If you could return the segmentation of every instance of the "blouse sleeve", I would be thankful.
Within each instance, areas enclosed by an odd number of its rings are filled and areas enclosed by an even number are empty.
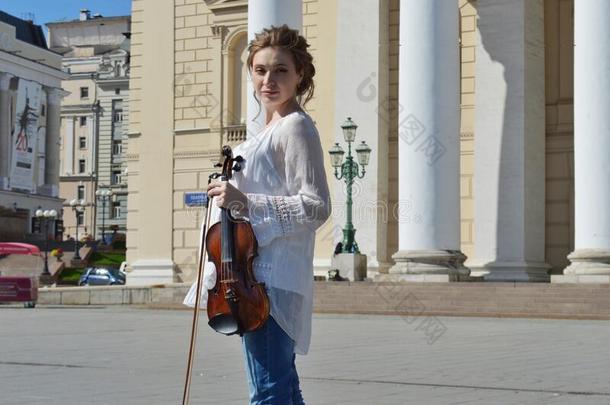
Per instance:
[[[216,268],[213,262],[209,261],[209,257],[204,264],[203,279],[203,286],[201,291],[200,304],[200,308],[206,309],[207,307],[208,290],[213,288],[216,283]],[[183,304],[190,307],[194,307],[196,304],[197,278],[197,272],[195,279],[183,301]],[[217,207],[214,201],[210,201],[208,205],[208,209],[210,212],[209,226],[210,226],[220,221],[220,208]],[[197,263],[201,255],[201,250],[204,248],[201,242],[207,227],[205,221],[207,215],[207,211],[203,221],[201,225],[199,237],[199,245]]]
[[[279,172],[283,171],[286,184],[287,195],[270,195],[251,193],[246,193],[248,200],[248,215],[259,245],[263,246],[267,245],[276,238],[291,235],[308,229],[313,232],[321,226],[330,215],[331,209],[329,191],[323,161],[323,154],[319,136],[312,122],[306,117],[297,114],[295,119],[291,119],[281,123],[273,135],[277,136],[276,147],[272,149],[273,159]]]

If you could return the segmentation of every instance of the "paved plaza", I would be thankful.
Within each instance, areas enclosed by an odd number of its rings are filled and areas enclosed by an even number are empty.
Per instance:
[[[610,351],[608,345],[610,321],[421,317],[342,315],[315,315],[310,355],[297,357],[306,404],[487,404],[610,404]],[[0,405],[75,405],[98,404],[125,405],[172,405],[180,403],[192,312],[115,306],[63,307],[41,306],[33,310],[0,304]],[[238,338],[221,336],[212,332],[202,318],[191,404],[247,404],[247,390]]]

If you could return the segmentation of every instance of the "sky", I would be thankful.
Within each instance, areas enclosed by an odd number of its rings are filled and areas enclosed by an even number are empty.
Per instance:
[[[26,19],[34,19],[34,24],[42,25],[46,32],[45,23],[62,20],[71,20],[79,18],[80,9],[85,8],[89,9],[92,15],[98,13],[107,16],[131,15],[131,0],[0,0],[0,10],[19,18]],[[29,14],[33,14],[33,18]]]

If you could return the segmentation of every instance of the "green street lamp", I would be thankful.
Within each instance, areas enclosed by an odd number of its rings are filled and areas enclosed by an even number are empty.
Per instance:
[[[107,201],[111,200],[113,193],[112,189],[104,188],[99,188],[95,193],[98,199],[102,201],[102,239],[101,244],[106,246],[105,229],[105,223],[106,205]]]
[[[329,151],[331,164],[334,168],[334,175],[337,180],[344,179],[347,189],[347,215],[346,224],[343,230],[343,237],[341,253],[360,253],[358,246],[355,240],[355,230],[352,223],[352,186],[355,178],[363,178],[366,172],[365,167],[369,162],[371,149],[364,141],[356,146],[355,151],[358,159],[358,163],[354,161],[351,149],[351,144],[355,141],[357,125],[348,117],[344,124],[341,126],[345,140],[348,144],[348,152],[345,161],[343,159],[345,152],[337,142]],[[362,170],[360,174],[360,166]]]
[[[75,253],[73,259],[76,260],[82,260],[79,252],[79,239],[78,235],[79,225],[79,220],[80,214],[84,211],[85,207],[85,202],[82,198],[81,200],[77,199],[72,199],[69,204],[72,208],[75,214],[76,224],[75,250]]]
[[[48,264],[48,243],[49,235],[48,237],[49,229],[49,222],[54,221],[57,217],[58,214],[56,210],[45,210],[39,209],[35,211],[35,215],[38,219],[40,223],[44,223],[45,250],[43,276],[51,276],[49,269]]]

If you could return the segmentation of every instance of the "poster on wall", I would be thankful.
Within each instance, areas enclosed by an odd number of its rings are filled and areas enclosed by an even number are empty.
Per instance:
[[[39,132],[39,119],[41,111],[42,99],[42,86],[38,83],[21,79],[19,79],[16,102],[15,115],[15,122],[11,138],[12,142],[12,151],[11,170],[9,180],[9,188],[33,192],[37,191],[34,182],[36,161]]]
[[[46,145],[46,127],[47,117],[46,119],[47,108],[46,104],[47,94],[44,88],[41,93],[41,105],[38,119],[37,142],[36,153],[37,151],[37,163],[34,168],[37,168],[37,172],[35,176],[38,180],[36,184],[37,187],[42,187],[45,183],[45,167]]]

